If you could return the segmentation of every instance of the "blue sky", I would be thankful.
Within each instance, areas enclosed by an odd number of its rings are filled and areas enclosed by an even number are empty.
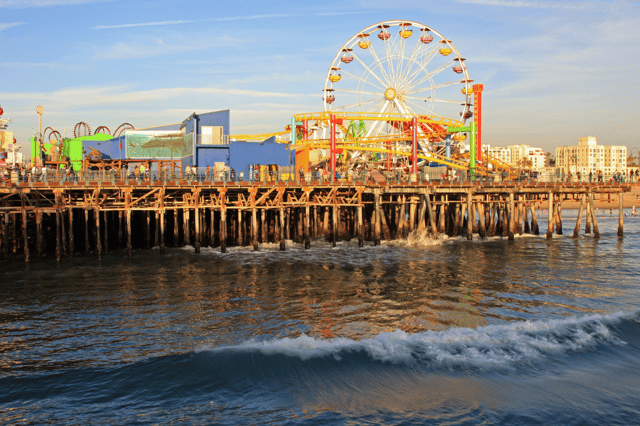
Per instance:
[[[362,29],[383,20],[413,20],[431,27],[448,38],[465,58],[471,79],[484,84],[483,141],[499,147],[522,142],[551,152],[556,146],[575,145],[580,136],[596,136],[601,144],[640,148],[640,79],[640,1],[465,0],[435,1],[370,0],[309,2],[236,0],[228,2],[183,0],[0,0],[0,103],[20,145],[27,146],[27,140],[38,128],[37,104],[44,105],[43,123],[70,137],[77,122],[86,121],[92,129],[105,125],[113,130],[124,121],[142,127],[182,121],[189,113],[231,109],[231,133],[253,133],[283,130],[292,114],[323,110],[321,96],[328,67],[344,43]]]

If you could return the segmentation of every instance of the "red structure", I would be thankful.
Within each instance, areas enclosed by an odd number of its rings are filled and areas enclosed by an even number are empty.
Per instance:
[[[412,164],[411,173],[416,175],[417,171],[417,127],[418,129],[417,122],[417,117],[414,116],[412,119],[412,154],[411,158]]]
[[[335,130],[336,122],[335,115],[332,114],[330,117],[330,163],[332,180],[335,175],[336,161],[335,154],[336,156],[336,128]]]
[[[482,97],[482,93],[484,88],[483,84],[474,84],[472,88],[474,96],[474,107],[476,127],[476,144],[477,154],[476,158],[478,162],[482,162]]]

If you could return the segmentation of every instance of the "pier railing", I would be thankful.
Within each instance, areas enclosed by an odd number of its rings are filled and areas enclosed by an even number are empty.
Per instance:
[[[333,176],[328,172],[296,172],[264,171],[198,171],[194,172],[176,171],[154,171],[138,174],[132,171],[101,170],[97,171],[82,171],[74,172],[63,170],[33,173],[29,171],[20,173],[16,171],[1,176],[1,186],[28,185],[38,182],[48,183],[60,183],[95,182],[102,184],[121,182],[168,182],[185,181],[190,184],[197,183],[219,184],[247,182],[276,183],[280,182],[293,183],[308,182],[344,184],[373,181],[380,185],[387,185],[407,183],[427,184],[433,182],[444,184],[462,183],[472,181],[481,186],[499,184],[533,184],[538,183],[597,184],[636,183],[640,180],[633,175],[604,174],[597,176],[566,176],[555,174],[522,174],[516,177],[497,175],[471,177],[465,173],[452,175],[428,168],[414,175],[404,172],[372,170],[359,172],[337,173]]]

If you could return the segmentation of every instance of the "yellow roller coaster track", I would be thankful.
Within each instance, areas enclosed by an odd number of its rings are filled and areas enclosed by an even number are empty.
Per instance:
[[[241,134],[231,135],[228,137],[232,140],[247,141],[263,141],[271,137],[276,136],[281,136],[290,134],[290,131],[285,131],[270,133],[248,134]]]
[[[295,121],[310,121],[314,120],[319,122],[328,121],[333,114],[337,119],[350,120],[392,121],[399,122],[411,122],[414,116],[406,114],[394,113],[358,112],[332,112],[322,111],[324,112],[304,113],[294,115]],[[418,123],[431,124],[435,124],[443,126],[462,127],[464,123],[454,119],[435,117],[427,117],[416,115]]]
[[[363,151],[411,157],[411,152],[407,151],[392,149],[377,148],[357,146],[353,146],[353,142],[349,141],[341,141],[336,143],[336,149],[339,149],[351,151]],[[447,158],[447,157],[436,154],[426,154],[422,153],[417,155],[418,159],[423,159],[452,167],[461,170],[468,170],[469,164],[465,162]],[[326,140],[305,140],[303,144],[292,146],[289,148],[299,150],[307,148],[312,149],[330,149],[330,143]]]

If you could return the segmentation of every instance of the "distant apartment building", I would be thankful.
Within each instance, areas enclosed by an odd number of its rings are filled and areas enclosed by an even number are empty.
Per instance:
[[[627,146],[606,146],[598,145],[595,136],[580,137],[578,146],[566,146],[556,148],[556,167],[572,173],[579,172],[585,174],[591,172],[595,173],[601,171],[606,174],[626,171]]]
[[[511,150],[507,148],[499,147],[492,147],[487,145],[487,149],[489,156],[498,160],[504,163],[512,164]]]
[[[532,170],[541,170],[545,165],[545,155],[541,148],[519,144],[521,145],[513,145],[507,146],[511,153],[511,163],[516,166],[528,168]]]

